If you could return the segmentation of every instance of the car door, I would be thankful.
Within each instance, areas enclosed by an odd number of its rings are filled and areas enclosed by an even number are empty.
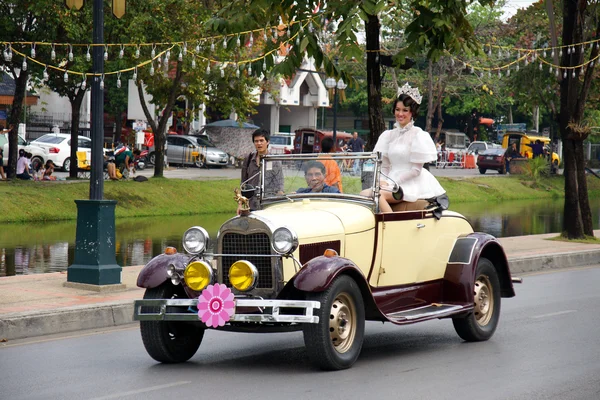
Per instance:
[[[167,149],[167,156],[169,163],[178,164],[184,164],[184,156],[183,152],[184,148],[184,144],[182,138],[174,136],[168,136],[167,139],[168,146]]]
[[[450,253],[458,236],[463,233],[473,231],[468,222],[461,216],[444,216],[440,219],[436,219],[431,213],[420,210],[378,214],[378,235],[381,241],[379,248],[380,256],[378,287],[407,285],[432,281],[443,278]]]

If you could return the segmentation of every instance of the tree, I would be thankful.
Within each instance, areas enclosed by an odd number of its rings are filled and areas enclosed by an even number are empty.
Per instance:
[[[362,59],[363,53],[356,36],[363,30],[366,38],[366,53],[367,89],[369,111],[370,143],[374,143],[385,128],[381,96],[381,85],[382,49],[380,43],[381,23],[380,14],[398,15],[411,21],[404,32],[408,46],[390,57],[393,66],[398,67],[404,66],[408,57],[426,52],[427,57],[436,61],[447,51],[454,53],[468,49],[478,51],[471,26],[466,18],[468,2],[450,2],[443,0],[424,2],[417,0],[402,1],[366,0],[357,2],[342,0],[296,2],[292,0],[274,2],[270,0],[235,0],[219,14],[218,26],[230,33],[249,26],[258,28],[278,24],[280,17],[284,23],[297,22],[290,27],[290,36],[299,35],[298,45],[292,45],[284,60],[272,68],[283,76],[291,76],[300,65],[304,57],[313,57],[318,68],[322,68],[328,76],[342,77],[346,81],[352,83],[351,77],[337,66],[326,52],[330,49],[322,47],[321,34],[329,24],[333,27],[337,52],[343,60]],[[302,22],[311,20],[314,29],[301,30]],[[479,0],[480,4],[492,4],[491,0]]]
[[[41,0],[33,2],[25,2],[17,0],[0,0],[0,31],[4,36],[14,42],[42,42],[53,37],[54,29],[56,21],[55,16],[52,12],[57,10],[58,5],[52,0]],[[15,80],[16,86],[12,104],[8,118],[9,132],[8,178],[15,178],[16,170],[18,142],[18,126],[22,120],[23,110],[23,105],[29,80],[32,75],[31,63],[25,62],[23,57],[17,55],[16,50],[26,55],[29,51],[28,46],[23,46],[15,49],[5,45],[3,55],[0,59],[0,67],[8,71]],[[34,70],[33,74],[41,75],[41,71]],[[47,18],[40,18],[43,14]]]
[[[563,155],[565,183],[565,198],[563,228],[563,235],[570,239],[582,238],[586,236],[594,236],[591,212],[589,204],[585,168],[583,141],[590,133],[590,129],[584,124],[584,113],[586,101],[591,87],[594,70],[594,65],[589,63],[579,69],[574,67],[584,64],[584,60],[593,60],[599,55],[599,46],[594,46],[589,52],[589,57],[578,45],[574,52],[563,52],[560,62],[562,67],[567,69],[566,78],[561,81],[559,126],[563,145]],[[584,0],[563,0],[563,17],[562,40],[563,46],[568,46],[600,37],[600,20],[597,19],[598,3],[590,4]]]
[[[256,79],[248,76],[234,60],[241,60],[245,52],[243,48],[238,47],[236,37],[221,37],[218,44],[215,39],[208,40],[207,37],[217,37],[206,22],[222,4],[215,1],[175,0],[129,0],[128,11],[118,28],[118,37],[125,43],[171,43],[153,46],[151,64],[137,70],[136,82],[142,108],[154,135],[155,145],[155,177],[163,177],[164,163],[164,150],[166,139],[167,124],[179,99],[185,99],[191,108],[204,104],[217,108],[223,112],[234,110],[242,115],[248,114],[252,107],[250,92],[258,83]],[[152,115],[143,95],[144,88],[152,97],[152,102],[160,113],[158,117]]]

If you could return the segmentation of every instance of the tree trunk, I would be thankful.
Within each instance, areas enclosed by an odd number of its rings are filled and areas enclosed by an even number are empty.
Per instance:
[[[568,125],[578,126],[583,118],[583,112],[589,88],[593,70],[588,67],[584,77],[584,82],[580,89],[579,77],[572,77],[570,73],[561,82],[559,127],[563,143],[565,187],[565,199],[563,227],[563,235],[570,239],[577,239],[584,238],[586,234],[593,235],[591,219],[591,211],[589,205],[585,172],[585,161],[583,155],[583,146],[582,142],[586,136]],[[583,31],[585,20],[585,10],[587,5],[585,1],[564,1],[563,6],[563,21],[562,44],[565,46],[583,41]],[[580,52],[571,55],[564,51],[561,61],[561,66],[566,67],[581,65],[584,55]],[[592,53],[592,57],[597,53],[596,48]]]
[[[71,127],[70,131],[71,137],[70,156],[70,165],[69,178],[77,179],[78,173],[78,165],[77,156],[78,146],[79,126],[81,114],[80,115],[81,105],[86,91],[79,88],[74,96],[69,96],[71,107],[72,116],[71,119]]]
[[[166,126],[175,104],[177,98],[181,92],[181,84],[183,77],[182,62],[176,62],[176,74],[172,80],[171,90],[165,107],[157,124],[153,116],[149,112],[143,95],[142,82],[136,82],[141,105],[148,122],[150,125],[154,134],[155,156],[154,177],[163,177],[164,169],[164,160],[166,137]]]
[[[382,104],[380,95],[381,91],[381,74],[379,62],[379,58],[380,44],[379,40],[380,32],[380,22],[378,16],[374,15],[369,15],[368,19],[365,23],[366,46],[367,52],[367,81],[368,103],[368,108],[370,135],[370,139],[367,145],[368,149],[372,149],[375,145],[380,135],[385,129],[385,124],[383,116]]]
[[[577,168],[577,185],[579,198],[578,198],[583,227],[584,234],[590,236],[594,236],[592,218],[588,195],[586,174],[585,172],[585,168]],[[575,143],[575,158],[577,166],[584,166],[585,164],[583,141],[577,140]]]
[[[8,121],[9,130],[9,147],[7,179],[14,179],[16,176],[16,169],[18,154],[18,127],[21,120],[21,116],[25,99],[29,71],[25,71],[21,70],[20,75],[15,80],[15,91]]]
[[[425,130],[427,132],[431,132],[433,118],[435,110],[433,105],[434,103],[434,99],[433,86],[434,88],[433,79],[433,63],[430,59],[428,62],[428,70],[427,68],[428,76],[427,91],[428,99],[426,119]]]
[[[579,204],[577,175],[574,140],[563,140],[563,155],[565,186],[564,185],[565,199],[563,217],[563,234],[569,239],[584,238],[583,225]]]
[[[513,124],[513,118],[512,109],[512,105],[509,105],[508,122],[508,124]]]

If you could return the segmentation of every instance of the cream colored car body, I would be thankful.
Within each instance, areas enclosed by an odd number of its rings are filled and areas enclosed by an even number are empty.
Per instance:
[[[340,256],[347,258],[357,265],[371,286],[393,286],[434,280],[443,278],[451,251],[458,236],[473,231],[469,223],[459,214],[447,211],[441,219],[430,218],[403,220],[377,221],[372,209],[363,205],[350,202],[315,199],[305,199],[298,201],[275,204],[254,213],[277,226],[285,225],[294,231],[298,236],[300,246],[315,243],[340,240]],[[292,260],[286,259],[284,263],[284,280],[287,284],[297,271]],[[294,257],[300,260],[299,249],[295,249]],[[392,213],[399,216],[403,213]]]

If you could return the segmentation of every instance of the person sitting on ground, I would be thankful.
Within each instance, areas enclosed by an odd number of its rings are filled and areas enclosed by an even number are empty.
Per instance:
[[[117,175],[117,170],[115,162],[115,157],[111,155],[111,156],[105,154],[104,157],[104,167],[106,170],[110,179],[113,180],[119,180],[119,178]]]
[[[330,186],[325,183],[326,169],[322,162],[316,161],[307,161],[303,168],[305,173],[305,177],[308,187],[298,189],[296,193],[341,193],[337,187]]]
[[[342,182],[340,169],[336,161],[330,158],[327,158],[327,154],[332,153],[333,145],[333,139],[329,137],[322,139],[321,144],[322,153],[319,157],[319,161],[326,167],[326,172],[325,183],[330,186],[337,188],[340,192],[343,192],[342,187]]]
[[[47,160],[47,161],[44,167],[44,171],[42,175],[42,180],[56,180],[56,177],[52,175],[54,171],[55,165],[52,160]]]
[[[27,155],[23,149],[19,149],[19,157],[17,161],[16,176],[18,179],[27,180],[31,180],[32,178],[29,167],[29,160],[27,157]]]

